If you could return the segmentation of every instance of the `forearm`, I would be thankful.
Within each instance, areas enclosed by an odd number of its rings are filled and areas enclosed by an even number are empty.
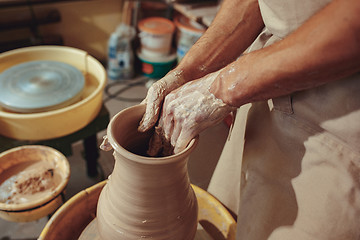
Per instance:
[[[190,80],[196,79],[218,70],[222,68],[239,57],[254,40],[263,27],[263,23],[258,5],[257,0],[225,0],[211,25],[204,34],[194,45],[179,64],[176,70],[183,72],[185,79]]]
[[[214,95],[230,105],[238,107],[249,102],[264,100],[288,94],[293,92],[318,86],[354,73],[360,70],[360,14],[360,2],[356,0],[335,0],[318,13],[292,34],[283,40],[271,46],[246,55],[224,68],[215,81],[210,90]]]

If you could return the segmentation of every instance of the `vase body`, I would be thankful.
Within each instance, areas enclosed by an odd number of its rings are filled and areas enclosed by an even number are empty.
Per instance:
[[[195,146],[198,139],[194,139],[184,151],[178,154],[166,157],[155,158],[142,156],[147,147],[151,132],[141,133],[136,130],[145,108],[142,104],[124,110],[113,117],[107,129],[107,139],[114,151],[115,165],[113,171],[101,193],[98,201],[97,214],[98,231],[102,240],[130,240],[134,239],[169,240],[190,240],[194,239],[197,227],[197,220],[198,208],[195,194],[190,184],[187,168],[188,156]]]

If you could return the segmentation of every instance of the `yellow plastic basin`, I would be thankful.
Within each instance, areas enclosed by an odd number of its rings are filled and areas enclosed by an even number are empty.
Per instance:
[[[18,49],[10,51],[0,54],[0,73],[13,66],[25,62],[39,60],[48,60],[64,62],[73,66],[80,70],[84,74],[85,80],[85,85],[80,99],[76,102],[68,106],[59,109],[38,113],[17,113],[9,111],[0,107],[0,135],[20,140],[45,140],[64,136],[72,133],[84,127],[94,119],[101,109],[103,92],[106,82],[106,72],[101,63],[84,51],[70,47],[58,46],[37,46]]]

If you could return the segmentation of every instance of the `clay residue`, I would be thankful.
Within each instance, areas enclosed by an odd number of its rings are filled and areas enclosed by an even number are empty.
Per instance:
[[[154,133],[150,140],[149,145],[149,147],[147,151],[147,155],[151,157],[163,157],[173,155],[173,148],[169,142],[165,139],[162,128],[156,125]]]
[[[15,204],[26,203],[31,201],[40,199],[50,194],[55,190],[60,181],[60,177],[56,172],[54,166],[51,166],[51,164],[43,163],[40,161],[27,167],[4,181],[0,185],[0,201],[9,204]],[[18,166],[11,170],[14,172],[22,166]]]

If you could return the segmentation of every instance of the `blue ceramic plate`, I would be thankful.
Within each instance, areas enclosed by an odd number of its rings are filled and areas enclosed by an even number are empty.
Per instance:
[[[71,103],[80,96],[85,84],[85,80],[83,75],[80,70],[66,63],[54,61],[32,61],[16,65],[6,70],[0,74],[0,105],[6,109],[18,112],[41,112],[56,109],[62,107]]]

